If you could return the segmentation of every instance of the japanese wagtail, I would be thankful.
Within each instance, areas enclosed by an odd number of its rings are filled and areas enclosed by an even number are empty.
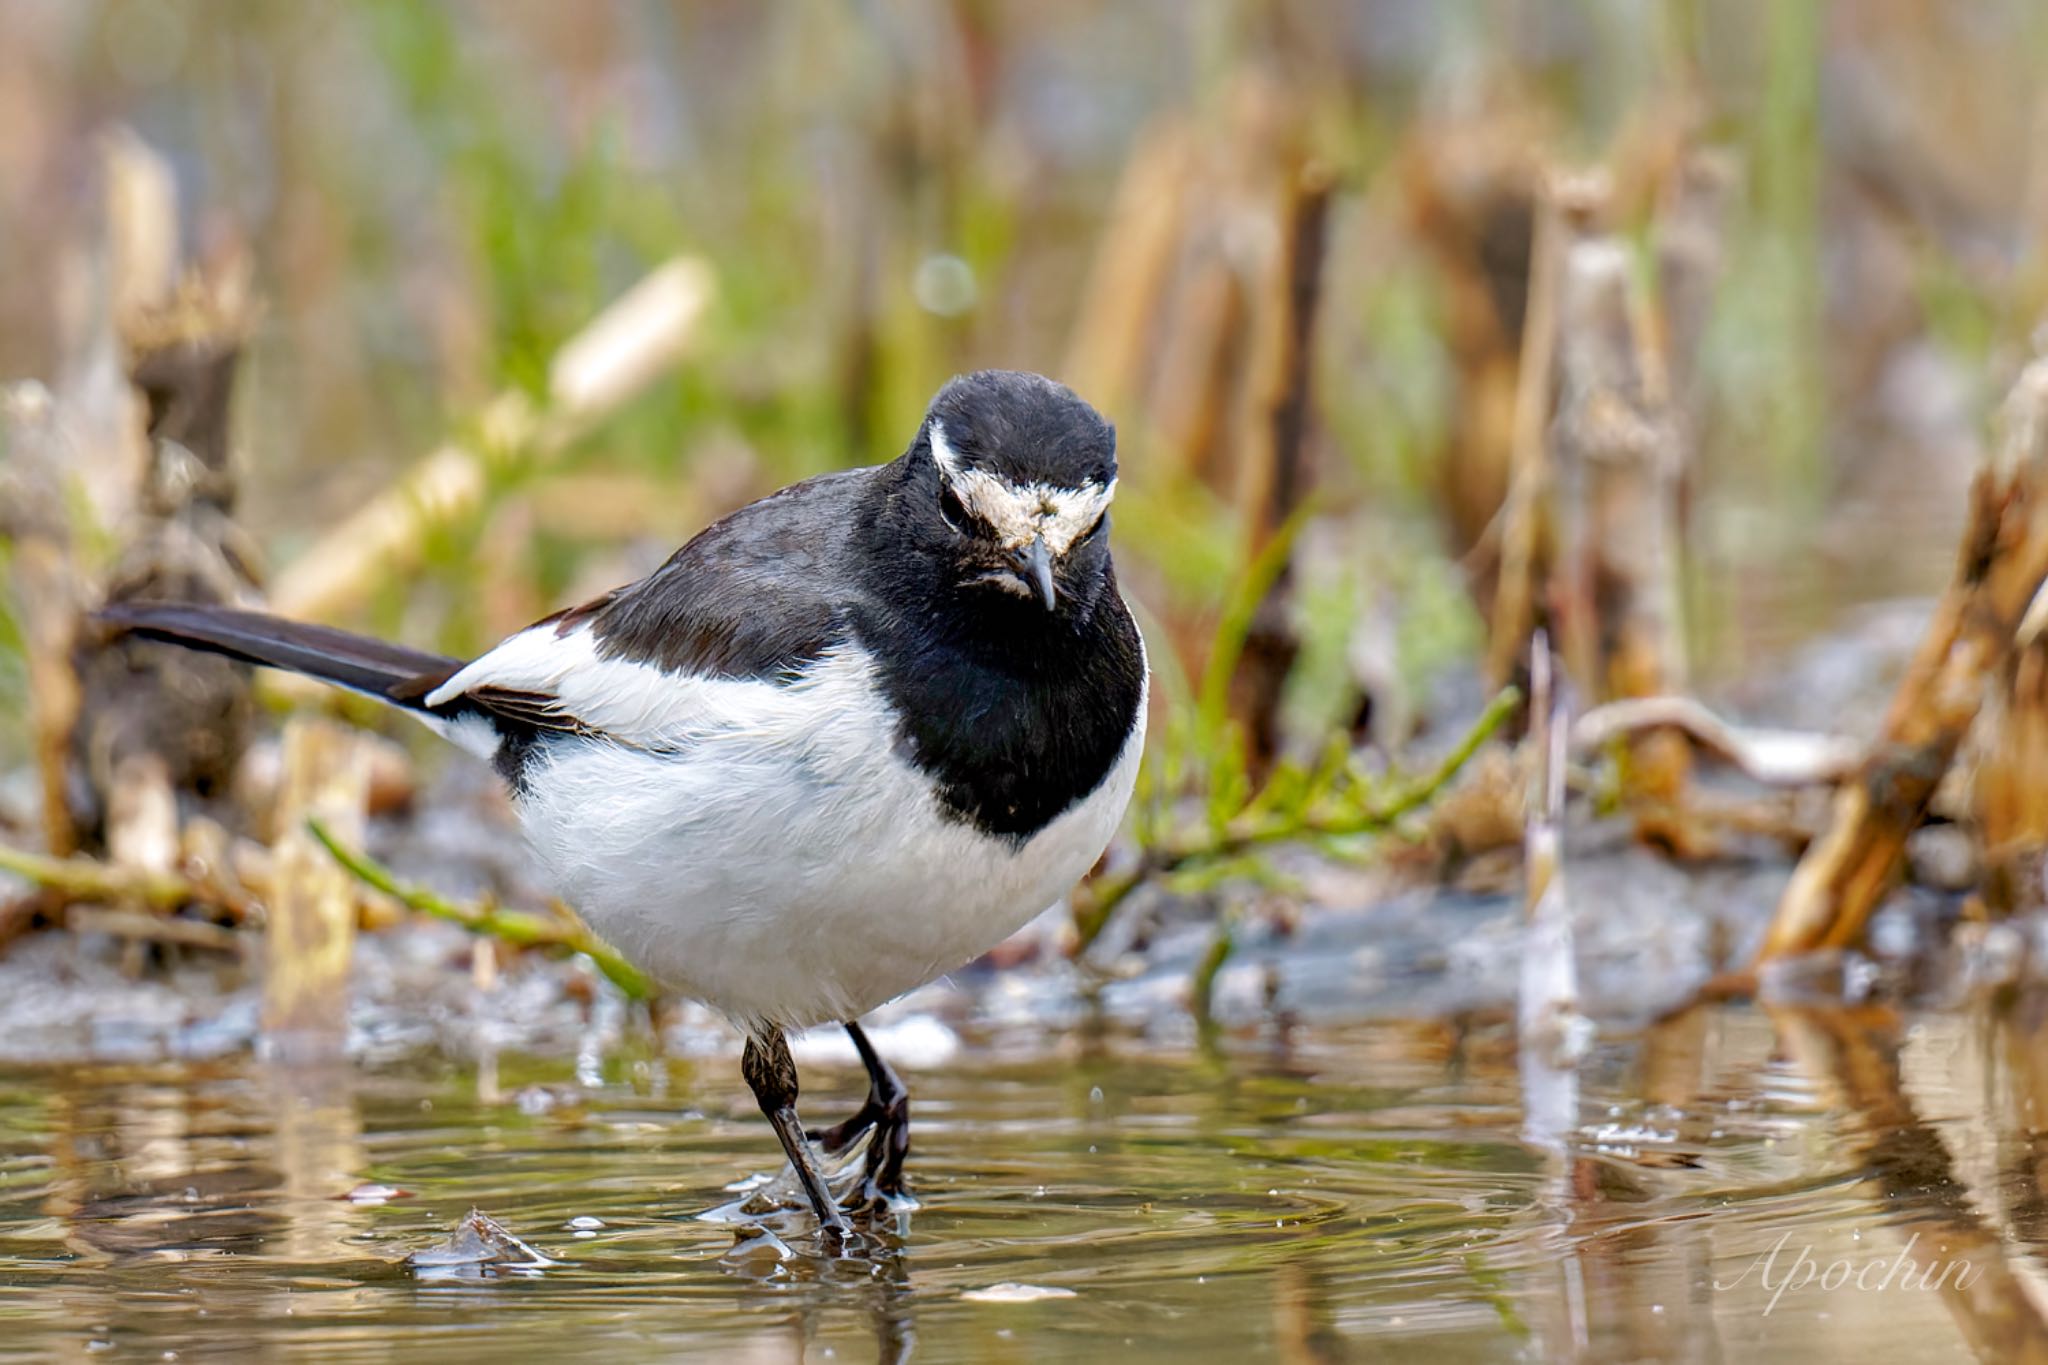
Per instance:
[[[1118,589],[1108,539],[1117,472],[1113,427],[1066,387],[1032,374],[989,370],[954,379],[937,394],[907,451],[890,463],[807,479],[746,507],[700,533],[650,576],[530,626],[470,663],[251,611],[133,602],[103,612],[110,627],[322,679],[406,709],[491,762],[509,786],[526,835],[560,892],[602,936],[668,991],[718,1008],[747,1034],[741,1069],[825,1229],[847,1230],[797,1113],[798,1079],[784,1033],[836,1021],[849,1031],[870,1076],[870,1095],[855,1117],[815,1138],[836,1153],[873,1127],[860,1199],[896,1198],[908,1145],[908,1096],[858,1026],[862,1014],[981,955],[1066,893],[1104,852],[1131,797],[1145,732],[1148,673],[1142,641]]]

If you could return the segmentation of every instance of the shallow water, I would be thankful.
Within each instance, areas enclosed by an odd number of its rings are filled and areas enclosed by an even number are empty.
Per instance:
[[[2039,1321],[2013,1310],[2048,1236],[2048,1165],[2034,1131],[2032,1004],[2008,1010],[1913,1019],[1704,1009],[1644,1036],[1601,1040],[1580,1071],[1579,1122],[1558,1147],[1525,1133],[1513,1048],[1500,1024],[1371,1024],[1333,1031],[1264,1029],[1177,1050],[1115,1037],[1039,1052],[971,1045],[942,1067],[916,1073],[916,1188],[924,1205],[858,1255],[830,1261],[786,1219],[787,1247],[694,1216],[733,1197],[724,1187],[770,1165],[772,1144],[726,1059],[609,1058],[598,1075],[567,1061],[428,1062],[324,1073],[255,1062],[19,1069],[0,1073],[0,1357],[478,1359],[571,1350],[609,1359],[1329,1360],[1427,1354],[1434,1359],[1952,1357],[1970,1340],[2014,1350]],[[475,1206],[557,1262],[524,1272],[413,1271],[403,1259],[438,1243]],[[1913,1237],[1915,1258],[1974,1270],[1969,1286],[1819,1284],[1836,1262],[1889,1264]],[[816,1122],[855,1102],[856,1074],[810,1065],[805,1108]],[[380,1204],[336,1198],[368,1182],[409,1192]]]

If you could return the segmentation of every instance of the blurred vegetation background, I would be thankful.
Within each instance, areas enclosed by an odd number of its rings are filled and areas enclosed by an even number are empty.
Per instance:
[[[1701,349],[1685,595],[1695,674],[1708,689],[1748,675],[1858,601],[1936,590],[1947,574],[1987,408],[2027,354],[2043,291],[2042,68],[2048,12],[2024,0],[1641,4],[1618,0],[796,0],[792,3],[174,3],[170,0],[4,0],[0,39],[0,376],[62,378],[83,304],[73,256],[102,231],[94,147],[121,125],[167,157],[179,181],[186,251],[201,261],[247,256],[259,309],[236,399],[241,519],[281,565],[511,388],[540,394],[556,347],[656,264],[688,252],[716,272],[714,308],[685,362],[547,467],[504,466],[482,505],[436,533],[421,573],[383,583],[356,626],[463,653],[564,602],[644,571],[713,517],[798,476],[896,455],[944,378],[982,365],[1038,369],[1077,383],[1120,424],[1125,472],[1117,529],[1126,586],[1154,618],[1212,622],[1249,555],[1245,502],[1190,461],[1173,399],[1091,391],[1077,368],[1092,304],[1118,288],[1146,149],[1172,135],[1211,168],[1218,202],[1257,198],[1232,149],[1259,146],[1278,107],[1289,153],[1333,184],[1310,367],[1305,453],[1316,491],[1297,569],[1303,655],[1289,682],[1289,711],[1305,732],[1345,717],[1368,679],[1415,716],[1481,643],[1445,454],[1478,394],[1451,234],[1461,199],[1537,167],[1608,166],[1621,228],[1651,274],[1651,184],[1680,143],[1726,148],[1737,171],[1721,241],[1720,286]],[[18,628],[0,617],[0,757],[21,755],[24,672]],[[1168,311],[1147,352],[1166,352],[1201,319]]]

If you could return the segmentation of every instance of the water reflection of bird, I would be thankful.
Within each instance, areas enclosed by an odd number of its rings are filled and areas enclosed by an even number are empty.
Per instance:
[[[896,1198],[908,1142],[908,1096],[855,1022],[861,1014],[983,953],[1064,893],[1100,855],[1128,804],[1143,743],[1147,674],[1141,641],[1117,589],[1106,533],[1116,471],[1113,429],[1071,391],[1035,375],[983,371],[942,388],[907,451],[892,463],[813,478],[757,502],[701,533],[650,577],[535,624],[469,664],[336,631],[217,607],[125,603],[104,613],[110,627],[311,675],[406,708],[490,760],[510,785],[527,834],[566,895],[604,936],[669,990],[720,1008],[747,1032],[743,1072],[827,1229],[846,1230],[795,1111],[799,1083],[783,1031],[843,1021],[871,1077],[870,1096],[853,1119],[814,1137],[840,1151],[871,1129],[863,1200]]]

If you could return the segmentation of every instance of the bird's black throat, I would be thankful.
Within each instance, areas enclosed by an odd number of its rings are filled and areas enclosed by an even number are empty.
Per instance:
[[[1144,662],[1136,628],[1113,586],[1089,618],[1064,639],[1014,649],[996,641],[949,640],[942,632],[913,647],[898,639],[869,640],[886,698],[898,717],[900,745],[908,761],[932,778],[944,809],[983,832],[1021,844],[1101,784],[1122,753],[1138,718],[1143,696]]]
[[[1118,591],[1106,547],[1082,579],[1065,581],[1057,610],[990,586],[963,590],[942,555],[905,554],[915,538],[892,533],[886,513],[871,523],[892,548],[868,556],[873,606],[852,621],[855,635],[876,661],[882,691],[898,719],[900,747],[908,760],[933,780],[943,809],[984,833],[1022,844],[1101,784],[1125,749],[1143,702],[1145,667],[1140,635]]]

